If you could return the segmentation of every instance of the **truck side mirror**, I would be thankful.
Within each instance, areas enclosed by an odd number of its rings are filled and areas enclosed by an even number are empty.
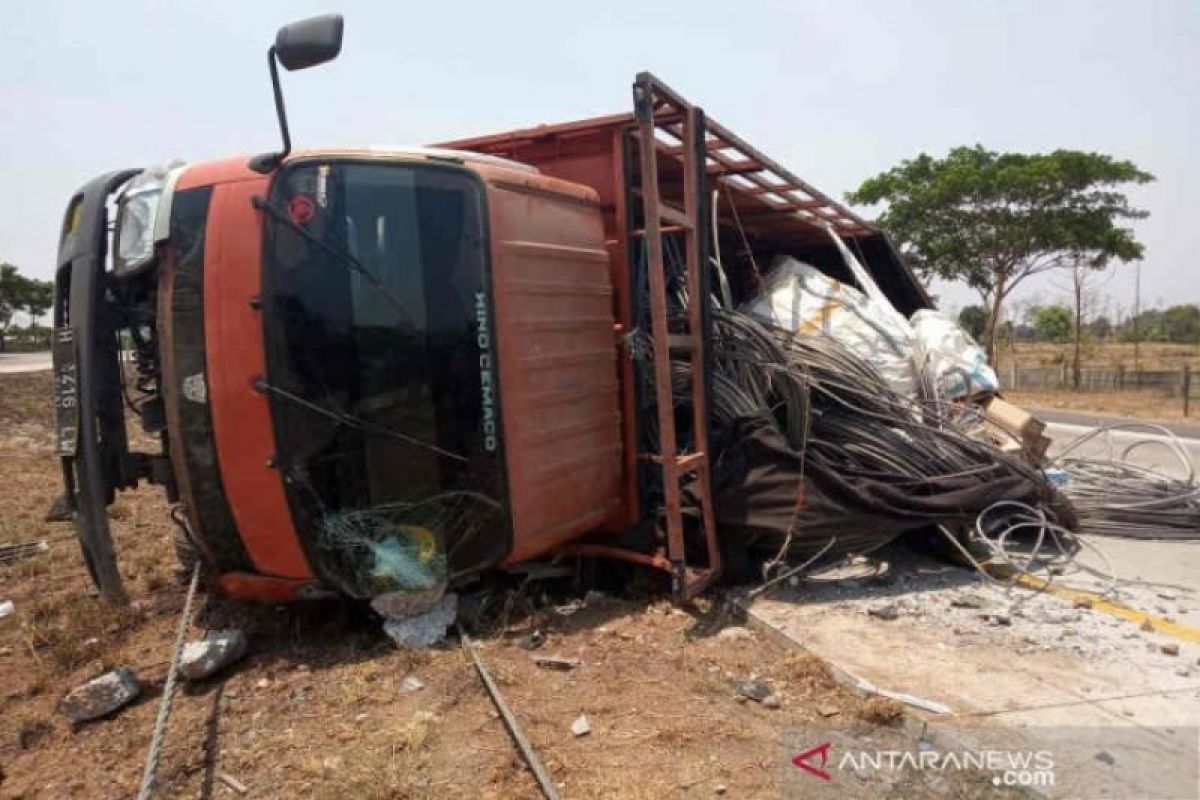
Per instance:
[[[329,14],[298,21],[281,27],[277,34],[274,49],[280,64],[290,71],[304,69],[330,61],[337,57],[341,50],[343,34],[343,17],[338,14]]]
[[[295,22],[280,28],[274,45],[268,49],[267,56],[276,110],[283,146],[279,152],[261,154],[252,158],[248,165],[250,169],[261,174],[269,174],[279,166],[291,151],[291,141],[283,96],[278,74],[277,63],[290,71],[304,69],[327,62],[337,57],[341,50],[344,25],[342,15],[329,14]]]

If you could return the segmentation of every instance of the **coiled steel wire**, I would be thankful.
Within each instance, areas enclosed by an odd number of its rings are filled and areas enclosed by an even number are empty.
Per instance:
[[[985,484],[1014,476],[1050,496],[1053,492],[1040,470],[966,434],[972,414],[936,395],[936,383],[923,375],[917,381],[919,397],[907,397],[892,390],[874,366],[827,334],[802,335],[769,326],[745,314],[717,307],[712,310],[713,327],[710,412],[714,429],[726,428],[735,420],[753,416],[768,418],[802,460],[851,479],[866,479],[919,497],[936,497],[952,481]],[[781,557],[804,558],[824,550],[833,556],[876,549],[911,528],[881,523],[876,529],[826,534],[837,522],[800,510],[790,531],[780,531]],[[676,402],[680,407],[688,405],[686,363],[675,363]],[[967,525],[983,508],[963,509],[960,522]],[[931,513],[929,524],[946,521]]]
[[[1195,467],[1191,456],[1175,434],[1165,427],[1146,423],[1121,423],[1099,427],[1078,437],[1067,445],[1052,463],[1065,473],[1062,491],[1072,500],[1084,531],[1101,535],[1156,540],[1200,540],[1200,486],[1196,483]],[[1162,449],[1175,458],[1184,477],[1177,477],[1164,471],[1139,464],[1130,459],[1134,452],[1149,448]],[[1083,445],[1099,439],[1108,441],[1108,455],[1104,458],[1073,456]],[[1142,431],[1150,434],[1118,450],[1111,434],[1120,431]]]

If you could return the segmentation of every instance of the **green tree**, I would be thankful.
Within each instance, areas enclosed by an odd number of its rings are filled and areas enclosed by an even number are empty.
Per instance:
[[[1105,315],[1100,315],[1088,323],[1087,327],[1089,336],[1098,341],[1107,341],[1113,334],[1114,327],[1110,319]]]
[[[1073,321],[1071,311],[1063,305],[1052,305],[1050,306],[1037,306],[1032,309],[1032,316],[1033,326],[1038,335],[1045,340],[1057,342],[1065,342],[1071,334]]]
[[[940,160],[923,153],[863,182],[847,199],[858,204],[887,204],[878,222],[896,238],[904,254],[923,274],[965,282],[979,292],[988,313],[983,340],[989,359],[994,360],[996,327],[1005,300],[1024,279],[1051,269],[1081,265],[1099,269],[1113,260],[1130,261],[1141,257],[1143,248],[1123,222],[1147,217],[1147,212],[1132,207],[1119,187],[1125,184],[1151,182],[1154,178],[1131,163],[1097,153],[1063,150],[1043,154],[997,153],[979,146],[955,148]]]
[[[25,309],[31,317],[31,325],[36,326],[40,325],[42,317],[49,311],[53,304],[54,292],[53,282],[34,279],[29,279],[29,285],[26,298]]]
[[[15,265],[3,261],[0,265],[0,352],[5,351],[5,342],[8,330],[14,319],[16,312],[27,307],[29,296],[31,290],[29,279],[21,275]]]
[[[34,279],[23,276],[15,265],[5,262],[0,264],[0,352],[5,351],[7,334],[15,320],[17,312],[27,312],[31,319],[31,328],[36,328],[40,319],[49,309],[53,302],[53,286],[51,282]]]
[[[1200,343],[1200,308],[1193,304],[1171,306],[1162,312],[1161,321],[1166,341],[1177,343],[1193,344]]]
[[[1134,318],[1127,319],[1117,331],[1117,336],[1120,341],[1129,342],[1136,341],[1165,342],[1185,344],[1200,344],[1200,307],[1194,304],[1183,304],[1161,309],[1146,309]]]
[[[985,332],[987,321],[987,312],[981,305],[970,305],[962,308],[958,316],[958,324],[977,341],[981,341]]]

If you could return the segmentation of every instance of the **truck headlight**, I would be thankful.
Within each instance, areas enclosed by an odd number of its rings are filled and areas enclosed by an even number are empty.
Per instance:
[[[172,164],[148,168],[130,180],[119,198],[115,239],[114,271],[120,278],[136,274],[149,267],[154,261],[156,243],[165,239],[167,234],[171,203],[175,182],[183,167],[182,162],[172,162]]]

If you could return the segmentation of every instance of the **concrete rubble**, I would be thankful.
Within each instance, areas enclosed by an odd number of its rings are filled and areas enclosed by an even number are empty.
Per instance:
[[[141,686],[130,667],[121,666],[78,687],[66,695],[59,703],[58,710],[75,723],[79,723],[97,719],[109,715],[131,702],[140,694]]]
[[[897,619],[900,615],[900,610],[896,603],[874,603],[866,609],[866,614],[880,619],[889,621]]]
[[[442,600],[444,587],[439,585],[427,589],[398,591],[375,596],[371,600],[371,607],[382,616],[388,619],[400,620],[424,614],[435,608]]]
[[[723,629],[716,634],[716,638],[723,641],[745,641],[754,639],[754,635],[750,630],[743,626],[730,626]]]
[[[428,611],[402,619],[387,619],[384,624],[384,631],[397,645],[413,648],[423,648],[431,646],[444,638],[448,627],[454,624],[457,614],[457,595],[453,593],[445,593]]]
[[[771,688],[765,682],[758,680],[750,680],[741,682],[737,686],[737,691],[743,696],[756,702],[763,703],[772,693]]]
[[[1015,658],[1061,655],[1076,657],[1086,663],[1110,665],[1111,670],[1136,669],[1162,686],[1173,686],[1194,672],[1179,665],[1197,663],[1195,645],[1177,639],[1160,625],[1171,625],[1177,612],[1185,624],[1188,610],[1200,600],[1189,590],[1176,589],[1164,600],[1161,586],[1126,581],[1115,585],[1095,578],[1090,586],[1074,569],[1052,581],[1065,589],[1076,585],[1095,593],[1095,597],[1032,591],[1006,582],[990,581],[960,567],[895,547],[882,555],[895,561],[894,577],[887,583],[865,586],[858,582],[826,578],[821,571],[803,578],[799,587],[775,594],[776,602],[795,603],[845,619],[861,615],[894,638],[912,632],[915,641],[927,641],[931,637],[944,639],[943,648],[974,648],[1001,647]],[[1112,606],[1159,613],[1157,620],[1111,612]],[[892,698],[910,704],[908,697],[896,697]],[[804,624],[818,624],[815,617]],[[1174,614],[1161,614],[1160,607]]]
[[[218,772],[216,775],[217,779],[234,792],[240,795],[244,795],[248,793],[249,789],[246,785],[239,780],[225,772]]]
[[[190,681],[198,681],[208,678],[244,656],[247,650],[247,641],[244,633],[237,629],[211,631],[204,639],[188,643],[184,646],[179,667],[181,676]]]

